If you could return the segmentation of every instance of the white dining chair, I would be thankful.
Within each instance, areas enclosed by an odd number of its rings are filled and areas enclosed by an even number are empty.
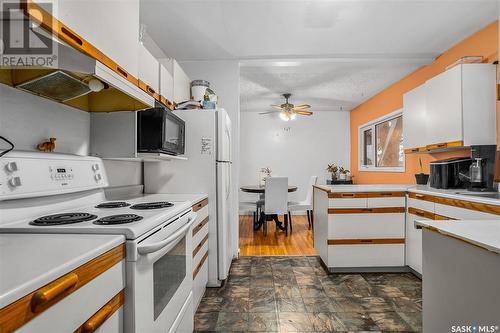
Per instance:
[[[262,208],[260,219],[262,224],[263,224],[264,234],[267,234],[267,221],[274,220],[278,223],[278,216],[283,214],[285,221],[285,234],[288,234],[288,177],[267,177],[265,185],[265,189],[264,204]]]
[[[313,205],[312,201],[313,191],[313,185],[316,185],[318,176],[311,176],[309,181],[307,194],[305,200],[298,202],[290,202],[288,206],[288,211],[291,231],[293,227],[291,212],[298,211],[306,211],[307,216],[308,220],[309,228],[313,227],[313,211],[312,213]]]

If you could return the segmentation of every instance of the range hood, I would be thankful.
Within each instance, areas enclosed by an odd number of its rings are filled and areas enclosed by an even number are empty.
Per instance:
[[[31,93],[83,110],[91,112],[134,111],[154,107],[154,98],[149,95],[127,80],[98,61],[63,43],[57,42],[57,67],[32,67],[28,66],[0,67],[0,82]]]

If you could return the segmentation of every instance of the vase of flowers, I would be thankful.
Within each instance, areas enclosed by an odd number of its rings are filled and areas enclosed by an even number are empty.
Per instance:
[[[263,167],[265,168],[261,168],[260,173],[259,180],[260,178],[260,185],[265,185],[266,178],[271,177],[272,173],[272,170],[268,167]]]
[[[340,167],[339,170],[339,179],[342,180],[347,180],[347,175],[350,174],[350,171],[344,168],[345,167]]]

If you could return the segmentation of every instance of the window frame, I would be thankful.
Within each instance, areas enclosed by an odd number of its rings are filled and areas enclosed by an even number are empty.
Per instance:
[[[399,167],[384,167],[376,166],[376,131],[375,129],[376,125],[380,124],[389,120],[404,116],[402,108],[395,111],[359,126],[358,129],[358,168],[360,172],[393,172],[404,173],[406,164],[406,157],[403,158],[403,165]],[[364,131],[369,130],[370,128],[372,130],[373,144],[374,142],[373,154],[372,158],[373,158],[374,165],[368,166],[364,165]]]

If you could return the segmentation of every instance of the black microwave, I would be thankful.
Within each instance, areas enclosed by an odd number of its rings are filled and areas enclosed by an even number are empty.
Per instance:
[[[137,151],[141,153],[163,153],[173,155],[182,155],[185,151],[185,123],[182,119],[175,115],[169,110],[162,106],[157,105],[155,108],[148,109],[143,111],[139,111],[137,117]]]

